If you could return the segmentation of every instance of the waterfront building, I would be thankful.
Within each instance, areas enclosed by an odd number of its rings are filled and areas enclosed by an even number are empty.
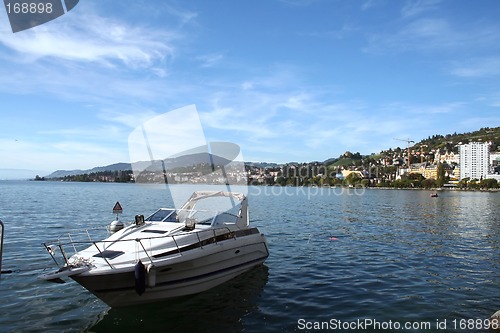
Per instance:
[[[363,173],[359,171],[343,170],[342,171],[342,175],[343,179],[347,178],[351,173],[355,173],[360,179],[364,178],[364,177]]]
[[[494,169],[499,166],[500,166],[500,152],[494,152],[490,153],[490,166],[493,168],[492,173],[494,173]]]
[[[435,159],[435,163],[440,163],[438,162],[445,163],[452,165],[450,164],[456,163],[454,164],[459,164],[459,154],[454,154],[456,153],[446,151],[443,155],[440,150],[441,149],[438,149],[435,154],[434,161]]]
[[[425,162],[423,163],[415,163],[411,165],[411,169],[410,173],[417,173],[422,175],[426,179],[432,179],[437,180],[437,173],[438,165]],[[457,177],[454,177],[455,169],[459,169],[453,167],[446,163],[442,163],[443,167],[445,171],[445,175],[453,179]]]
[[[453,172],[451,176],[450,175],[450,180],[454,181],[458,181],[460,178],[460,167],[456,166],[453,170]]]
[[[466,178],[483,180],[488,175],[490,158],[489,155],[489,144],[487,143],[472,142],[467,144],[463,144],[459,146],[460,162],[460,179]]]

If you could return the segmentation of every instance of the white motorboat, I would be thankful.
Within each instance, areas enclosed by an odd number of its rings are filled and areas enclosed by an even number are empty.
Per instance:
[[[265,236],[256,228],[249,226],[249,216],[247,198],[241,193],[218,191],[196,191],[180,209],[161,208],[148,217],[137,216],[134,223],[112,234],[103,240],[94,241],[87,230],[85,241],[76,240],[76,236],[70,235],[66,242],[61,238],[55,243],[44,243],[45,248],[60,267],[57,271],[40,276],[43,280],[63,282],[62,278],[68,277],[76,281],[111,307],[121,307],[163,300],[168,298],[192,294],[204,291],[223,283],[265,261],[269,254]],[[205,206],[201,203],[213,200],[230,200],[233,210],[217,210],[217,204]],[[60,253],[63,260],[59,265],[60,257],[55,253]],[[69,251],[74,251],[73,256],[68,255]],[[215,210],[204,209],[209,207]]]

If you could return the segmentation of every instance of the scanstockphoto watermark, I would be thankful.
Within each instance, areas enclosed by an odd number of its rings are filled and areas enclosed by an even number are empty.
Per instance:
[[[316,177],[327,178],[336,178],[340,172],[341,175],[341,168],[333,169],[323,164],[318,164],[316,165],[310,164],[306,165],[287,165],[282,167],[280,175],[283,177],[288,178],[296,179],[303,178],[312,178]],[[378,178],[380,173],[382,173],[382,168],[377,165],[372,165],[364,167],[363,172],[365,176]]]
[[[326,187],[312,186],[308,187],[302,186],[249,186],[248,190],[249,194],[257,196],[299,196],[306,197],[308,201],[315,197],[322,196],[361,196],[365,194],[366,189],[364,188],[331,187]]]
[[[333,318],[327,321],[310,321],[302,318],[297,320],[297,329],[310,331],[319,330],[323,331],[327,330],[334,331],[365,331],[369,332],[378,331],[396,330],[407,331],[426,331],[430,330],[441,331],[447,331],[449,330],[458,331],[495,330],[500,329],[500,324],[498,319],[475,319],[471,318],[451,319],[438,319],[423,321],[407,321],[379,320],[371,318],[366,318],[349,321],[344,321]]]
[[[334,330],[347,331],[351,330],[356,331],[374,331],[397,330],[428,330],[432,329],[432,323],[428,321],[424,321],[402,322],[389,320],[385,321],[380,321],[375,319],[369,318],[360,319],[352,321],[341,321],[341,320],[333,318],[327,321],[309,321],[305,319],[299,319],[297,322],[297,328],[300,330],[327,330],[336,331]]]

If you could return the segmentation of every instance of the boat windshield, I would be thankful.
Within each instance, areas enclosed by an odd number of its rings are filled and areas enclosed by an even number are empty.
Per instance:
[[[144,220],[147,221],[154,221],[173,222],[178,222],[177,219],[177,215],[174,209],[167,209],[161,208],[151,215]]]

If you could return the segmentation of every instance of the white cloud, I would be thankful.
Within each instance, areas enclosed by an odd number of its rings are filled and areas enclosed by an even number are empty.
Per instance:
[[[27,140],[21,139],[14,142],[11,140],[0,140],[0,156],[8,156],[9,158],[0,160],[0,169],[20,169],[43,170],[50,172],[60,169],[71,169],[90,168],[101,165],[110,164],[123,161],[128,162],[128,157],[126,154],[126,144],[117,146],[112,143],[105,142],[90,142],[71,140],[60,140],[52,142],[45,137],[38,136]]]
[[[367,0],[362,4],[361,8],[363,11],[371,9],[377,6],[382,1],[372,0]]]
[[[297,35],[303,37],[326,38],[340,40],[345,38],[360,30],[360,28],[352,23],[346,23],[338,29],[334,30],[317,31],[307,32],[301,32]]]
[[[443,18],[420,18],[396,28],[394,33],[375,32],[369,34],[367,47],[363,48],[365,52],[377,54],[388,54],[412,51],[425,52],[457,52],[474,50],[476,52],[483,50],[490,50],[492,46],[499,45],[500,41],[500,27],[486,23],[464,26]]]
[[[176,54],[176,45],[180,44],[185,37],[179,28],[152,28],[148,23],[113,18],[113,14],[105,16],[96,13],[91,3],[79,5],[77,15],[69,14],[48,23],[16,34],[8,33],[0,33],[0,58],[2,62],[0,69],[0,92],[11,94],[35,94],[100,105],[113,105],[117,107],[159,99],[168,98],[170,93],[175,94],[180,90],[179,84],[171,85],[165,80],[170,74],[170,66]],[[168,17],[174,15],[173,21],[182,21],[181,26],[191,22],[197,15],[169,8],[162,13]],[[139,6],[134,3],[122,6]]]
[[[200,112],[200,117],[203,124],[207,130],[211,129],[222,130],[228,132],[238,133],[239,135],[244,134],[246,140],[262,140],[268,138],[276,137],[278,134],[267,126],[272,124],[268,120],[273,114],[272,110],[266,108],[274,106],[267,105],[261,109],[252,105],[245,105],[245,101],[249,101],[248,96],[239,96],[243,100],[237,104],[230,96],[223,101],[220,96],[218,96],[208,105],[209,109]],[[232,106],[222,106],[223,103]],[[263,105],[261,100],[260,105]]]
[[[41,58],[51,58],[68,60],[80,62],[95,62],[113,68],[113,62],[119,61],[131,68],[151,66],[154,62],[163,60],[174,55],[174,49],[172,41],[178,37],[175,32],[165,32],[134,26],[117,20],[80,11],[78,15],[74,15],[66,19],[61,18],[53,22],[16,34],[0,34],[0,43],[13,50],[20,56],[21,60],[32,62]]]
[[[400,103],[397,103],[399,110],[405,114],[414,114],[422,116],[436,114],[452,114],[462,109],[467,105],[463,102],[449,102],[447,103],[441,103],[433,105]],[[395,103],[391,105],[394,107]]]
[[[38,131],[37,134],[51,136],[55,136],[67,138],[79,138],[83,141],[88,141],[101,140],[105,137],[107,141],[111,140],[115,140],[121,136],[121,129],[116,126],[112,125],[104,125],[100,124],[91,128],[87,127],[79,127]]]
[[[408,0],[401,10],[401,14],[403,18],[406,18],[418,15],[425,12],[438,9],[440,7],[438,6],[443,0]]]
[[[107,107],[101,110],[98,116],[99,118],[113,123],[118,124],[125,126],[129,129],[134,128],[148,120],[158,115],[158,113],[148,109],[143,109],[139,107],[133,107],[129,106],[127,107],[121,107],[118,109]]]
[[[403,26],[396,34],[377,33],[371,34],[368,40],[370,44],[363,50],[369,53],[381,54],[410,51],[415,50],[422,51],[426,51],[447,48],[456,45],[459,41],[454,31],[452,31],[447,21],[442,19],[420,19]]]
[[[313,3],[319,1],[317,0],[280,0],[280,2],[296,7],[305,7],[310,5]]]
[[[476,100],[482,104],[486,105],[487,106],[496,108],[500,107],[500,91],[490,93],[486,94],[482,94],[482,95],[477,97]],[[498,120],[494,122],[500,122],[500,119],[496,119]]]
[[[496,57],[491,57],[487,58],[478,58],[468,59],[467,61],[457,62],[451,72],[452,75],[460,77],[472,78],[483,77],[491,77],[500,75],[500,58]]]
[[[204,68],[213,67],[217,65],[219,63],[224,59],[224,55],[220,53],[214,53],[212,54],[208,54],[200,56],[199,55],[196,59],[202,64],[200,66]]]

